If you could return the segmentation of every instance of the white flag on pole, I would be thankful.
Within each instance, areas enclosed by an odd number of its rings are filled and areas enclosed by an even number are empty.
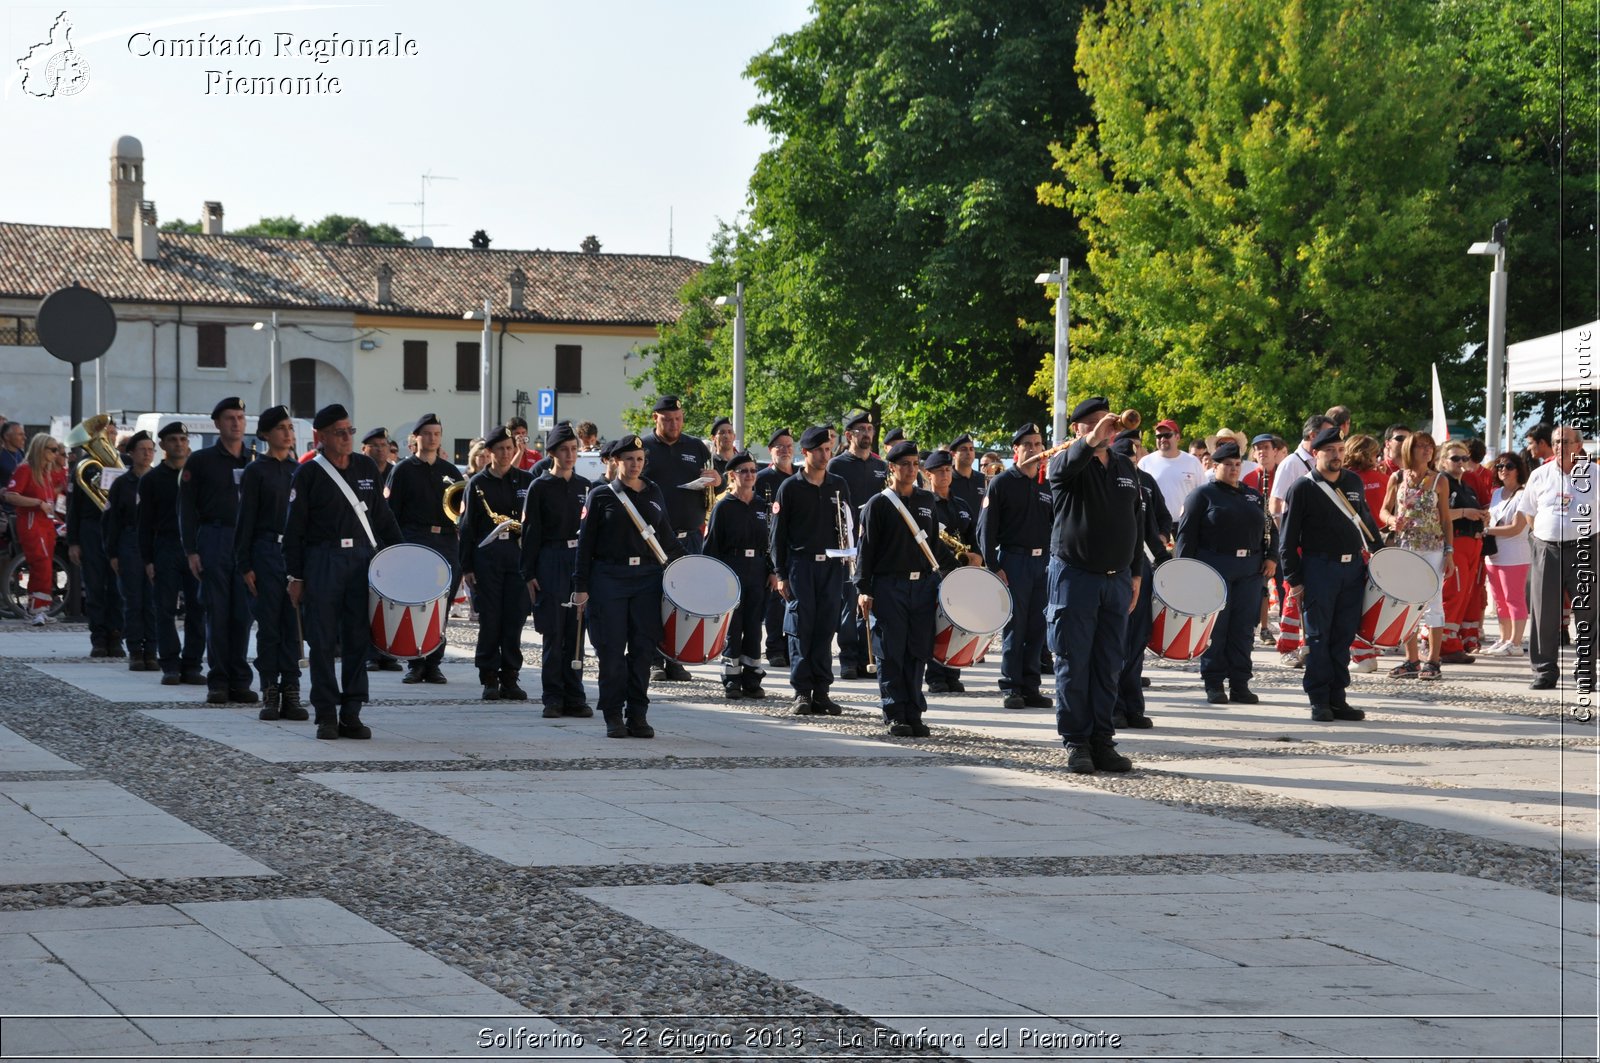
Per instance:
[[[1438,445],[1442,445],[1449,437],[1449,431],[1443,395],[1439,380],[1436,363],[1432,367],[1432,434]]]

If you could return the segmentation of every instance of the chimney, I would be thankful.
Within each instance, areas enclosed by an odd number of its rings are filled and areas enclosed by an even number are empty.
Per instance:
[[[520,311],[526,310],[524,296],[526,281],[526,273],[519,267],[512,270],[507,277],[510,287],[509,309]]]
[[[479,229],[471,236],[470,241],[471,247],[476,250],[487,250],[490,245],[490,239],[485,230]]]
[[[151,262],[158,261],[160,254],[159,249],[158,226],[156,209],[152,201],[142,201],[140,205],[139,218],[139,225],[134,234],[134,245],[137,255],[142,261]]]
[[[120,239],[133,239],[138,221],[138,212],[143,193],[143,155],[141,143],[135,137],[124,135],[116,140],[110,158],[110,227],[114,236]]]
[[[389,305],[393,302],[391,292],[394,272],[387,262],[379,266],[376,276],[377,282],[377,303],[381,305]]]
[[[206,235],[218,236],[223,235],[223,205],[218,201],[205,201],[202,213],[202,232]]]
[[[585,253],[592,254],[599,254],[601,250],[601,244],[595,235],[591,234],[584,239],[580,245],[580,250]]]

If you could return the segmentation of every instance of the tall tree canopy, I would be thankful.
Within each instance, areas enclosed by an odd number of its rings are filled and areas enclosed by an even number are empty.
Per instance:
[[[327,243],[343,242],[347,240],[352,229],[358,227],[364,231],[359,242],[392,245],[408,245],[410,241],[403,231],[388,223],[369,223],[359,218],[331,213],[315,223],[306,224],[291,216],[264,217],[256,222],[241,228],[230,230],[227,235],[240,236],[263,236],[311,240]],[[200,223],[175,220],[160,226],[165,231],[197,233],[202,231]]]

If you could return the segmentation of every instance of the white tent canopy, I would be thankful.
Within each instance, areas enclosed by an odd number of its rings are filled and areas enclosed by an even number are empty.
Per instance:
[[[1596,364],[1595,340],[1600,331],[1600,320],[1507,346],[1507,388],[1515,392],[1540,392],[1576,390],[1584,383],[1600,387],[1600,365]]]

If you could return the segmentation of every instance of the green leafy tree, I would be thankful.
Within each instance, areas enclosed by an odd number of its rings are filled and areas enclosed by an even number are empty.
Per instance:
[[[1083,26],[1076,65],[1093,104],[1094,123],[1054,150],[1063,181],[1040,186],[1039,199],[1078,214],[1089,242],[1087,284],[1074,290],[1072,389],[1074,396],[1102,392],[1150,412],[1196,424],[1286,428],[1340,401],[1352,407],[1365,426],[1427,410],[1430,363],[1438,362],[1448,395],[1471,387],[1459,357],[1472,302],[1483,298],[1464,253],[1471,229],[1449,189],[1470,98],[1458,50],[1437,35],[1425,0],[1259,0],[1179,6],[1152,0],[1117,0]],[[1048,389],[1048,364],[1035,389]]]

